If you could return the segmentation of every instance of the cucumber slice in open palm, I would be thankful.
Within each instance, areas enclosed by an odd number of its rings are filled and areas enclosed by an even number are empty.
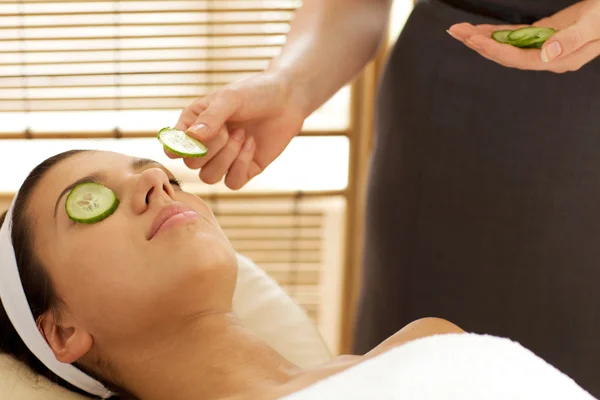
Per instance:
[[[535,45],[542,43],[542,44],[551,36],[557,32],[551,28],[530,27],[526,27],[515,30],[508,35],[508,40],[514,45],[518,47],[523,47]]]
[[[500,30],[492,33],[492,38],[498,42],[503,44],[510,43],[508,37],[512,30]]]
[[[79,223],[90,224],[100,222],[115,212],[119,205],[119,201],[114,192],[108,188],[102,185],[94,183],[84,183],[75,187],[68,195],[66,201],[66,211],[69,218]]]
[[[500,43],[513,45],[513,46],[525,49],[540,49],[548,38],[557,32],[555,29],[530,26],[510,31],[511,30],[500,30],[492,33],[492,38]]]
[[[165,148],[173,153],[183,157],[202,157],[206,155],[208,151],[207,147],[197,140],[190,137],[182,131],[172,128],[167,127],[162,129],[158,133],[158,140],[162,143]]]

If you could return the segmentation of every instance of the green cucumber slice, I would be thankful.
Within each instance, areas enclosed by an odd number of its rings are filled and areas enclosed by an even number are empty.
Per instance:
[[[183,157],[202,157],[206,155],[208,151],[207,147],[197,140],[192,138],[185,134],[185,132],[173,128],[168,127],[161,129],[158,133],[158,139],[163,145],[167,149],[173,153]]]
[[[551,28],[543,28],[530,26],[510,31],[511,30],[500,30],[492,33],[492,38],[500,43],[513,45],[513,46],[525,49],[540,49],[546,40],[556,32],[556,30]]]
[[[509,42],[517,47],[527,47],[535,45],[541,45],[557,31],[551,28],[530,27],[526,27],[515,30],[508,35]]]
[[[513,32],[512,30],[500,30],[492,33],[492,38],[498,42],[501,43],[505,44],[510,43],[509,39],[508,38],[509,34]]]
[[[78,185],[71,190],[66,200],[66,212],[70,219],[76,222],[86,224],[91,224],[99,222],[105,219],[114,213],[119,205],[119,201],[114,192],[105,186],[95,183],[84,183]]]

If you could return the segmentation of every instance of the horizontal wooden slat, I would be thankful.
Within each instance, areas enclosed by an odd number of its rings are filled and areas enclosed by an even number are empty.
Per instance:
[[[181,62],[189,63],[202,62],[219,62],[242,61],[246,62],[257,61],[267,62],[271,58],[263,57],[240,56],[218,57],[204,56],[206,57],[188,58],[183,57],[179,58],[159,59],[154,58],[140,59],[128,59],[123,60],[115,57],[115,59],[95,60],[52,61],[47,61],[31,62],[27,63],[27,67],[46,66],[52,65],[53,66],[77,64],[78,65],[101,64],[109,64],[118,66],[122,64],[133,63],[137,62],[144,63],[167,62],[172,62],[176,63]],[[0,62],[0,67],[7,66],[20,66],[23,64],[17,60],[10,62]]]
[[[310,241],[299,239],[291,239],[284,241],[254,241],[230,239],[233,246],[237,251],[242,253],[246,251],[256,250],[265,251],[288,251],[292,252],[301,251],[313,251],[317,252],[322,250],[321,245],[321,240]]]
[[[173,50],[186,51],[193,51],[202,50],[206,51],[225,50],[253,50],[267,47],[276,48],[280,48],[282,44],[276,43],[259,43],[237,44],[209,44],[202,46],[188,46],[156,47],[152,47],[150,42],[147,46],[133,47],[101,47],[92,49],[95,52],[109,52],[107,53],[124,52],[153,51]],[[20,55],[26,55],[44,53],[73,53],[90,52],[90,48],[75,48],[63,49],[41,48],[36,49],[26,48],[25,49],[7,50],[2,50],[2,54],[7,55],[13,54]]]
[[[61,30],[68,29],[97,28],[114,28],[125,29],[129,27],[154,27],[158,29],[165,27],[178,27],[191,26],[195,27],[202,26],[212,26],[217,24],[221,26],[234,25],[241,25],[239,24],[250,25],[275,24],[289,23],[289,19],[285,18],[280,19],[258,20],[237,20],[215,21],[174,22],[117,22],[105,23],[95,22],[84,24],[54,24],[50,25],[28,24],[0,25],[0,32],[7,30],[18,30],[26,29],[31,30],[36,29],[46,29],[50,30],[61,29]]]
[[[288,214],[274,215],[265,214],[231,215],[223,215],[217,214],[217,218],[220,224],[226,227],[234,225],[238,226],[242,224],[247,227],[259,227],[263,228],[276,227],[292,227],[313,226],[322,223],[323,215],[292,215]]]
[[[314,285],[306,285],[294,284],[292,285],[282,285],[283,289],[291,293],[296,299],[296,300],[302,304],[318,304],[319,300],[319,290],[318,286]]]
[[[47,37],[43,36],[19,38],[10,38],[0,37],[0,42],[14,42],[19,43],[31,41],[77,41],[100,40],[112,40],[110,41],[133,39],[145,39],[149,38],[158,39],[180,39],[187,38],[210,37],[217,36],[221,38],[240,37],[261,37],[287,33],[286,29],[279,32],[267,32],[263,33],[255,32],[215,33],[207,32],[208,33],[185,34],[173,34],[169,35],[165,34],[147,35],[148,36],[138,35],[128,35],[118,36],[114,35],[98,36],[77,36]]]
[[[105,110],[105,111],[122,109],[133,110],[163,110],[182,109],[198,98],[204,96],[203,92],[193,96],[173,96],[163,97],[159,96],[146,98],[108,98],[86,99],[82,98],[60,99],[28,99],[19,103],[19,100],[9,99],[0,99],[0,112],[22,112],[33,109],[40,111],[55,111],[76,110]]]
[[[156,137],[156,132],[150,131],[84,131],[62,132],[41,132],[37,131],[19,132],[4,132],[0,131],[0,140],[29,139],[56,139],[60,140],[67,139],[86,139],[119,138],[152,138]],[[349,136],[349,132],[345,131],[326,131],[307,130],[300,132],[300,136],[338,136],[342,135]],[[263,194],[268,197],[286,197],[293,196],[289,193],[274,193],[270,194]],[[343,191],[326,191],[317,193],[323,193],[323,196],[338,195],[343,194]],[[222,196],[228,197],[224,193]]]
[[[59,17],[82,16],[118,15],[137,14],[155,14],[159,12],[162,14],[177,13],[221,13],[236,12],[257,13],[262,11],[281,12],[288,12],[295,11],[296,7],[262,8],[234,8],[236,9],[218,7],[212,8],[194,8],[190,7],[185,9],[181,8],[173,9],[161,9],[117,10],[83,11],[64,11],[66,10],[43,12],[37,12],[27,11],[26,15],[32,17],[41,17],[46,16]],[[25,13],[14,12],[2,14],[3,17],[19,17],[25,14]]]
[[[164,82],[148,83],[127,83],[119,84],[118,86],[113,83],[109,83],[99,79],[98,82],[83,82],[79,83],[73,80],[68,80],[62,81],[48,78],[49,84],[33,85],[25,85],[21,86],[11,85],[7,85],[1,88],[2,91],[15,90],[49,89],[59,89],[80,88],[84,89],[91,88],[101,88],[116,89],[144,87],[197,87],[201,88],[206,87],[222,87],[230,82],[219,81],[211,82],[207,81],[199,82],[180,82],[168,83]],[[22,80],[19,78],[15,78],[15,80]]]
[[[219,217],[238,218],[243,218],[247,217],[252,218],[257,218],[270,217],[272,218],[289,217],[295,218],[300,217],[317,217],[319,218],[323,216],[323,212],[315,211],[299,210],[297,216],[291,216],[290,212],[282,211],[274,211],[256,210],[252,210],[250,207],[248,210],[238,211],[233,211],[229,210],[225,211],[221,211],[219,210],[215,211]]]
[[[21,42],[17,40],[0,42],[0,53],[15,52],[25,54],[37,52],[82,50],[91,51],[98,49],[105,51],[152,48],[198,48],[202,49],[243,48],[260,47],[268,45],[282,45],[285,41],[285,35],[275,35],[257,36],[250,36],[222,37],[218,36],[206,37],[172,38],[156,37],[151,38],[143,37],[137,37],[133,39],[125,39],[115,40],[105,39],[88,40],[84,42],[68,40],[58,41],[33,41]]]
[[[265,270],[272,278],[276,280],[279,285],[319,285],[320,275],[318,271],[297,271],[293,273],[289,271],[273,271]]]
[[[320,229],[311,229],[303,228],[299,229],[292,227],[276,229],[265,231],[259,227],[244,227],[246,228],[230,229],[225,230],[226,235],[233,240],[251,239],[262,240],[287,240],[291,238],[312,239],[316,240],[321,238],[322,232]]]
[[[251,251],[245,251],[243,255],[250,257],[253,261],[259,265],[265,262],[270,262],[289,263],[293,262],[298,263],[308,263],[321,262],[321,252],[312,252],[307,251],[298,253],[291,256],[289,251],[275,251],[269,252],[257,250],[253,250]]]
[[[269,273],[287,273],[292,270],[298,272],[321,272],[321,263],[262,263],[259,267]]]
[[[147,74],[105,75],[98,76],[80,75],[71,75],[55,76],[49,75],[34,77],[30,76],[26,78],[18,77],[4,77],[0,76],[0,87],[6,89],[45,88],[49,89],[54,88],[73,87],[71,88],[86,87],[113,87],[118,84],[119,87],[161,86],[207,86],[224,85],[230,82],[246,78],[252,73],[234,72],[229,73],[221,72],[205,75],[200,74],[172,71],[158,75]]]
[[[86,73],[64,74],[53,74],[49,73],[43,74],[36,74],[27,75],[26,78],[50,78],[73,77],[107,77],[116,78],[120,76],[131,75],[150,75],[173,74],[190,74],[190,73],[215,75],[218,74],[237,74],[235,73],[243,74],[256,73],[262,71],[259,69],[247,69],[239,68],[241,69],[222,70],[208,69],[186,70],[179,71],[175,70],[154,70],[146,71],[124,72],[117,73],[113,72],[97,73]],[[21,77],[18,73],[11,76],[0,76],[0,85],[2,84],[1,79]]]

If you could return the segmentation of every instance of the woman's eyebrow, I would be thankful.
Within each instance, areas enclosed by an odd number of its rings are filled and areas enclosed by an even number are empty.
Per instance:
[[[68,186],[64,189],[58,197],[55,205],[54,214],[54,218],[56,218],[59,203],[62,197],[73,189],[80,184],[85,183],[93,183],[102,184],[106,179],[106,172],[99,171],[79,179]]]
[[[140,158],[134,158],[131,163],[130,165],[132,170],[137,171],[139,171],[150,165],[155,165],[159,167],[165,171],[170,177],[174,176],[169,169],[168,169],[160,163],[156,161],[150,159]]]
[[[156,165],[160,165],[162,168],[162,165],[156,161],[150,159],[142,158],[133,158],[130,165],[131,169],[135,171],[138,171],[149,165],[156,164]]]

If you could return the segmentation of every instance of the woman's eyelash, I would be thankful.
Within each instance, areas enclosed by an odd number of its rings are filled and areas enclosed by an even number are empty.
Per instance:
[[[176,186],[181,187],[182,184],[181,181],[176,178],[173,178],[169,179],[170,184]]]

